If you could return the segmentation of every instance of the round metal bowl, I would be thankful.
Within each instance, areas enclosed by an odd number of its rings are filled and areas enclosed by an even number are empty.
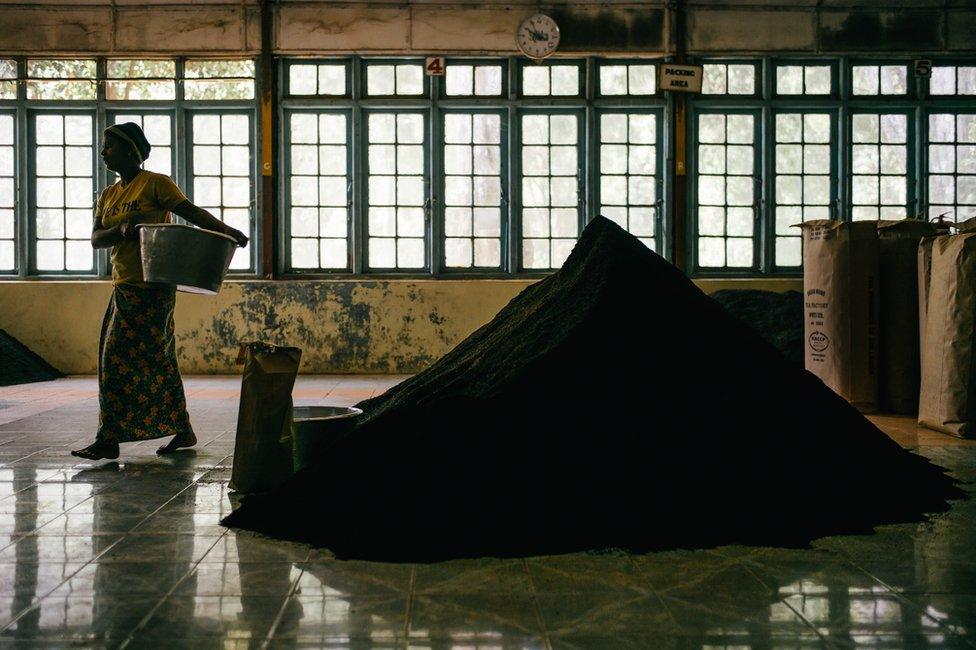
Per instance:
[[[292,425],[293,467],[296,472],[324,456],[332,445],[350,432],[363,410],[353,407],[317,406],[297,406],[293,408]]]
[[[212,295],[217,294],[237,247],[236,241],[228,235],[180,224],[142,224],[138,226],[144,280],[148,282],[175,285],[177,290],[190,293]]]

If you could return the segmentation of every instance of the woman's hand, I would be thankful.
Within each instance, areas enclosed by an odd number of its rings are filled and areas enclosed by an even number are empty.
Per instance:
[[[248,244],[249,238],[242,232],[234,228],[227,226],[225,230],[224,229],[224,234],[228,235],[235,239],[237,243],[237,246],[243,248]]]
[[[123,222],[119,227],[119,233],[123,240],[132,240],[137,241],[139,237],[138,231],[136,228],[137,224],[130,222]]]

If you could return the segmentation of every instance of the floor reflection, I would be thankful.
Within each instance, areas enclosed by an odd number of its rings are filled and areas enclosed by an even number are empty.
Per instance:
[[[963,501],[929,523],[885,526],[875,534],[826,538],[803,550],[744,547],[634,555],[615,552],[501,560],[481,559],[422,565],[335,561],[328,552],[226,530],[216,522],[234,506],[227,485],[236,411],[236,378],[189,379],[188,392],[201,446],[168,459],[153,456],[154,445],[135,446],[119,463],[76,463],[65,452],[84,438],[82,427],[98,414],[93,381],[87,399],[75,378],[71,401],[0,427],[0,645],[264,648],[294,647],[467,649],[472,648],[944,648],[973,647],[970,632],[976,624],[976,502]],[[393,379],[304,377],[297,390],[306,402],[327,403],[333,394],[349,401],[381,391]],[[912,438],[922,452],[966,481],[976,480],[976,445],[925,435]],[[910,430],[899,420],[899,436]]]

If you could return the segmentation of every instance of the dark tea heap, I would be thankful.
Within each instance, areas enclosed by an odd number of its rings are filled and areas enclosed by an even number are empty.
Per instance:
[[[428,369],[362,406],[363,421],[322,460],[269,493],[248,497],[224,524],[326,547],[339,557],[389,561],[432,561],[461,557],[534,555],[616,547],[637,551],[734,543],[796,546],[827,534],[865,531],[880,523],[922,520],[925,513],[947,510],[946,500],[963,495],[939,467],[901,448],[813,376],[792,362],[696,288],[681,272],[609,220],[599,217],[586,228],[563,269],[525,290],[489,322]]]

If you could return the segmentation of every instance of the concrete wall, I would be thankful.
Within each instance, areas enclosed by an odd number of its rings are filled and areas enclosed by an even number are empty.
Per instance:
[[[187,373],[238,373],[235,363],[239,341],[258,340],[303,347],[302,373],[408,373],[423,369],[492,317],[532,280],[403,280],[349,281],[228,282],[216,298],[179,294],[176,314],[178,353],[182,370]],[[0,283],[0,329],[4,329],[62,371],[70,374],[95,373],[100,323],[112,290],[109,282],[14,281]],[[766,279],[762,280],[701,280],[696,282],[707,294],[722,288],[756,288],[780,291],[801,288],[801,280]]]
[[[663,0],[541,3],[529,0],[417,0],[398,2],[280,0],[274,4],[274,49],[284,54],[367,53],[513,53],[515,27],[523,17],[541,10],[552,14],[562,26],[562,53],[662,55],[674,50],[667,35],[671,12]],[[687,41],[690,52],[790,52],[801,53],[874,51],[899,52],[966,52],[976,45],[976,9],[970,0],[687,0]],[[19,0],[0,0],[0,54],[59,53],[138,54],[167,52],[181,54],[255,54],[260,48],[260,11],[256,0],[99,0],[23,2]]]

